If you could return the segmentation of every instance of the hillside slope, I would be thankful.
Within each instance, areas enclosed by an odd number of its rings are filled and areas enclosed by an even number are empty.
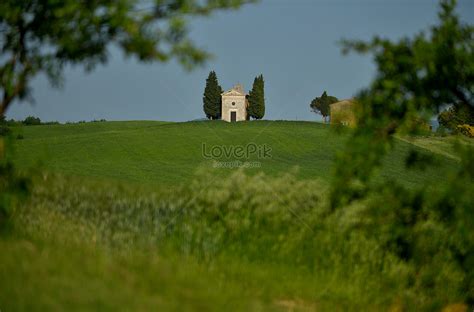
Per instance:
[[[337,134],[326,125],[309,122],[262,121],[231,124],[220,122],[195,122],[177,123],[146,121],[129,121],[22,127],[14,131],[24,135],[24,140],[16,140],[14,160],[20,168],[40,167],[47,170],[74,175],[121,179],[154,184],[175,185],[189,181],[200,167],[212,167],[215,160],[223,162],[240,161],[258,162],[258,167],[245,169],[250,174],[261,171],[272,176],[298,168],[297,177],[305,179],[321,178],[325,180],[330,177],[335,153],[342,150],[346,139],[345,135]],[[410,147],[411,143],[399,141],[386,161],[382,176],[400,179],[410,184],[415,184],[425,179],[436,178],[443,174],[444,170],[455,165],[455,160],[439,155],[440,166],[437,171],[408,173],[404,170],[403,157]],[[248,144],[254,144],[258,150],[265,147],[272,150],[266,155],[250,154],[248,158],[231,156],[208,157],[213,147],[218,146],[218,153],[224,152],[223,148],[239,147],[255,149]],[[233,172],[236,168],[221,168],[215,170],[215,174],[224,176]]]
[[[371,217],[361,202],[329,214],[328,189],[335,154],[343,150],[347,135],[339,134],[322,124],[306,122],[255,122],[232,124],[212,122],[167,123],[163,122],[134,121],[22,127],[13,131],[24,134],[24,139],[15,139],[13,159],[20,168],[36,167],[59,174],[31,174],[31,191],[27,199],[14,206],[7,226],[0,230],[0,249],[4,252],[0,260],[0,301],[5,310],[101,310],[220,311],[224,310],[245,311],[377,311],[393,309],[439,310],[462,297],[454,289],[460,289],[459,271],[441,270],[439,283],[432,287],[413,281],[419,278],[412,262],[398,261],[372,234],[356,228]],[[445,176],[458,165],[456,160],[435,151],[436,171],[406,170],[402,159],[411,148],[427,153],[432,153],[424,138],[396,140],[395,149],[388,156],[380,173],[381,177],[400,180],[411,186],[427,186],[433,181],[449,181]],[[235,169],[210,169],[213,161],[202,156],[202,146],[246,146],[251,143],[271,148],[271,157],[250,156],[249,161],[260,161],[261,168],[249,168],[242,172]],[[445,235],[434,222],[429,224],[429,239]],[[448,143],[437,144],[449,155]],[[285,174],[298,166],[300,172]],[[221,161],[233,160],[237,157],[222,157]]]

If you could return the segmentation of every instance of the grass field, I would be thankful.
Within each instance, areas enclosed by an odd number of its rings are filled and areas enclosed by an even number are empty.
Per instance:
[[[267,121],[231,124],[220,122],[171,123],[148,121],[130,121],[23,127],[14,129],[14,137],[21,132],[25,138],[13,142],[13,160],[19,169],[36,168],[31,196],[13,210],[11,223],[0,237],[0,310],[74,310],[257,311],[376,311],[392,309],[433,310],[455,303],[456,294],[450,293],[449,282],[437,293],[424,293],[408,285],[413,272],[411,266],[389,256],[369,239],[354,232],[347,234],[360,207],[351,207],[348,213],[328,215],[327,195],[335,154],[342,151],[348,135],[334,132],[326,125],[308,122],[275,122]],[[412,188],[428,181],[442,181],[458,164],[450,146],[452,138],[438,139],[435,147],[430,143],[433,138],[404,138],[395,142],[395,149],[385,160],[379,178],[397,180]],[[250,142],[271,147],[271,158],[252,155],[248,160],[260,162],[261,168],[234,169],[212,168],[213,160],[202,157],[202,145],[246,146]],[[403,158],[411,148],[433,155],[437,165],[435,170],[406,170]],[[225,157],[219,161],[248,159]]]
[[[15,142],[15,161],[20,168],[39,166],[47,170],[66,174],[118,179],[164,185],[178,185],[190,180],[200,167],[210,168],[213,161],[203,157],[203,143],[208,153],[213,146],[246,146],[250,143],[271,148],[271,157],[260,158],[255,154],[241,161],[260,161],[261,167],[247,169],[247,173],[263,172],[271,177],[298,167],[298,178],[308,179],[319,178],[326,180],[331,176],[332,164],[336,152],[341,151],[347,137],[331,131],[327,125],[311,122],[262,121],[258,122],[230,124],[222,122],[202,122],[172,123],[147,121],[143,122],[114,122],[25,127],[16,130],[24,135],[24,139]],[[399,140],[396,145],[396,149],[388,156],[382,176],[400,179],[406,183],[415,185],[420,182],[443,174],[442,169],[451,166],[456,162],[449,156],[449,145],[443,150],[444,154],[439,157],[441,165],[436,172],[428,172],[408,173],[404,168],[403,158],[412,144]],[[218,175],[227,175],[233,170],[224,168],[214,172]],[[227,161],[240,160],[234,157],[221,157],[216,160]]]

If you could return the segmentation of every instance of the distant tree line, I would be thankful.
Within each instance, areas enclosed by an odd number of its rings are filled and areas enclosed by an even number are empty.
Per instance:
[[[211,71],[207,77],[203,97],[203,109],[207,119],[214,120],[221,119],[222,101],[222,94],[223,90],[218,81],[215,71]],[[264,79],[262,73],[259,76],[255,77],[252,88],[249,93],[248,100],[249,105],[247,109],[248,117],[255,119],[262,119],[265,114]]]
[[[27,126],[36,125],[50,125],[61,124],[57,121],[50,121],[46,122],[42,121],[39,117],[31,116],[26,117],[24,120],[19,120],[11,119],[7,120],[3,115],[0,119],[0,124],[3,126],[19,126],[23,125]]]
[[[43,122],[39,117],[31,116],[26,117],[24,120],[17,120],[11,119],[7,120],[4,116],[0,116],[0,137],[4,137],[10,135],[11,131],[10,127],[28,126],[41,125],[60,125],[61,123],[57,121],[51,121]],[[67,122],[64,124],[81,124],[87,122],[83,120],[76,122]],[[98,122],[106,122],[106,119],[95,120],[89,121],[93,123]],[[17,139],[22,139],[25,137],[21,133],[16,136]]]
[[[13,126],[20,126],[25,125],[23,126],[42,125],[57,125],[62,124],[58,121],[42,121],[39,117],[31,116],[26,117],[24,120],[7,119],[3,116],[1,116],[0,119],[0,126],[4,126],[8,127]],[[106,119],[96,119],[89,121],[92,122],[106,122]],[[86,123],[88,121],[82,120],[81,121],[75,122],[66,122],[66,124],[82,123]]]

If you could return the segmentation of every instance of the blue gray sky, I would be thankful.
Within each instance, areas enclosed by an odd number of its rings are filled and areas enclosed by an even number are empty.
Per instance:
[[[234,83],[241,83],[247,91],[250,87],[255,76],[262,73],[265,79],[266,105],[265,119],[320,120],[309,108],[310,101],[325,90],[339,98],[349,98],[370,82],[375,70],[370,56],[342,55],[337,41],[343,38],[368,40],[375,34],[394,39],[413,34],[436,22],[438,6],[436,0],[264,0],[259,3],[245,6],[239,10],[215,13],[211,17],[191,21],[191,38],[201,47],[214,54],[215,58],[209,61],[206,65],[188,73],[173,61],[167,64],[139,64],[133,59],[125,59],[119,51],[110,50],[111,58],[108,64],[98,67],[91,73],[85,73],[81,68],[68,68],[65,72],[65,83],[63,89],[52,89],[45,77],[38,77],[33,84],[35,104],[15,103],[8,112],[8,118],[22,119],[29,115],[35,115],[46,121],[72,121],[97,119],[118,120],[152,120],[185,121],[204,117],[202,109],[202,95],[206,78],[210,70],[215,70],[223,89],[229,89]],[[459,0],[458,12],[464,22],[474,23],[474,0]]]

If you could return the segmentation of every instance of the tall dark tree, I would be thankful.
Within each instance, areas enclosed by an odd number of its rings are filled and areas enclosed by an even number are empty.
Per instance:
[[[252,87],[252,88],[249,92],[248,101],[248,105],[247,112],[249,119],[251,118],[255,118],[255,107],[257,104],[257,93],[258,77],[255,77],[254,80]]]
[[[322,97],[317,97],[313,99],[310,105],[312,111],[323,116],[324,120],[324,122],[327,122],[327,118],[330,114],[330,105],[336,102],[339,102],[337,98],[333,96],[328,96],[326,91],[325,90],[321,96]]]
[[[205,114],[208,119],[219,119],[221,115],[221,97],[222,89],[218,82],[217,76],[215,72],[211,71],[207,79],[206,80],[206,84],[203,97],[203,107]]]
[[[248,99],[249,103],[248,112],[249,117],[256,119],[263,119],[265,112],[265,108],[264,85],[264,79],[262,74],[254,78],[254,80],[252,89],[249,93],[249,97]]]

